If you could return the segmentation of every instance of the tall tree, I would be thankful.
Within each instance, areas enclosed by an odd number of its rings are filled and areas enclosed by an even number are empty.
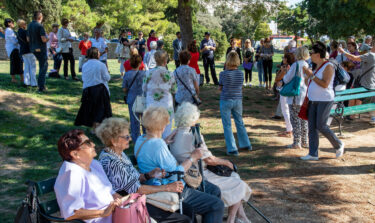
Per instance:
[[[309,21],[309,17],[307,11],[307,9],[303,8],[300,4],[295,7],[289,8],[285,6],[278,14],[277,20],[278,24],[278,28],[287,32],[288,33],[292,33],[296,38],[299,36],[304,36],[305,31],[308,27]]]
[[[42,12],[44,16],[44,20],[45,24],[49,25],[60,20],[61,11],[61,0],[9,0],[5,0],[5,5],[9,13],[12,17],[16,19],[21,18],[27,21],[31,21],[32,19],[33,12],[38,10]]]
[[[62,18],[66,18],[70,20],[72,27],[74,31],[81,35],[85,32],[88,32],[92,30],[96,23],[99,19],[98,15],[96,13],[92,12],[90,7],[86,2],[85,0],[70,0],[63,4],[62,9]]]
[[[265,38],[270,36],[272,33],[272,31],[267,23],[260,23],[257,27],[255,31],[254,38],[255,36],[255,40],[260,40],[261,38]]]

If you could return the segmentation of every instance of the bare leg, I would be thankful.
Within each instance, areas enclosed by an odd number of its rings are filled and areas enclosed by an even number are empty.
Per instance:
[[[18,82],[15,77],[15,75],[11,75],[11,79],[12,78],[11,82],[16,83]]]
[[[24,75],[22,74],[20,74],[20,78],[22,83],[24,83]]]
[[[250,223],[250,220],[248,219],[244,210],[243,204],[241,203],[240,207],[238,209],[237,213],[237,217],[241,220],[247,223]]]
[[[233,205],[228,208],[228,218],[227,223],[234,223],[235,221],[235,220],[237,213],[238,210],[241,205],[241,201]]]

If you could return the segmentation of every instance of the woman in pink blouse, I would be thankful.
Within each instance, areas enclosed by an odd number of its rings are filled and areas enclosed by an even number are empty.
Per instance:
[[[58,24],[53,24],[52,27],[52,32],[49,33],[49,50],[52,56],[53,56],[54,64],[55,65],[53,67],[58,76],[60,66],[61,68],[62,58],[61,52],[58,52],[58,41],[57,34],[59,26]]]

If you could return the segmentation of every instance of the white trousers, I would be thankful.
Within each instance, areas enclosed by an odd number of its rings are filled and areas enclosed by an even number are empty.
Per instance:
[[[86,56],[84,55],[80,55],[79,58],[79,68],[81,73],[82,71],[82,67],[83,65],[86,61]]]
[[[120,73],[125,73],[125,69],[124,64],[127,59],[118,59],[120,62]]]
[[[291,132],[293,129],[290,119],[290,116],[289,109],[287,101],[287,97],[283,96],[280,95],[280,104],[282,112],[285,122],[286,126],[286,130],[287,132]]]
[[[23,54],[22,56],[24,64],[24,84],[27,85],[33,86],[37,86],[36,73],[36,59],[33,53]]]

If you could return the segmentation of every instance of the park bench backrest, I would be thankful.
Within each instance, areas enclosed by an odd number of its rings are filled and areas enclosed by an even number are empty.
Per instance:
[[[373,97],[375,96],[375,91],[369,91],[367,92],[355,94],[351,94],[339,96],[336,96],[334,101],[336,102],[343,101],[358,99],[364,98]]]
[[[54,196],[54,187],[54,186],[56,179],[57,178],[52,178],[45,180],[37,182],[36,181],[36,186],[37,194],[39,198],[40,199],[43,195],[47,195],[47,194],[52,196],[52,192]],[[50,215],[60,211],[57,201],[54,197],[54,199],[43,202],[40,202],[40,207],[45,214]]]

